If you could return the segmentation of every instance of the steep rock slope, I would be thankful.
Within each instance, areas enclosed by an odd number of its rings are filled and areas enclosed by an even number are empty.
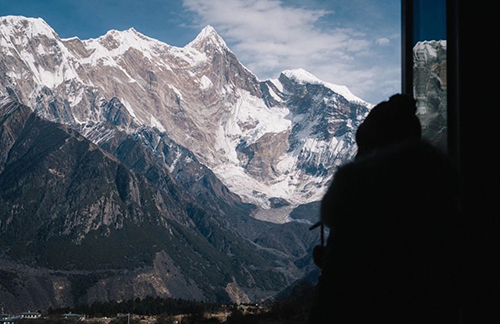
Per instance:
[[[166,171],[160,168],[162,181],[148,180],[149,172],[135,172],[69,127],[42,119],[25,106],[7,97],[0,100],[0,138],[2,157],[0,167],[0,218],[1,266],[0,297],[3,304],[10,309],[21,309],[56,307],[106,300],[117,300],[148,296],[169,296],[179,298],[243,302],[254,301],[271,296],[302,275],[307,269],[293,262],[308,253],[315,242],[314,238],[297,224],[293,227],[283,227],[279,236],[288,237],[294,231],[302,232],[306,237],[289,237],[286,248],[261,243],[267,235],[276,235],[273,229],[281,225],[261,223],[241,216],[239,223],[253,239],[242,237],[227,220],[232,218],[218,216],[216,205],[209,209],[205,208]],[[155,159],[151,158],[148,170],[154,169]],[[148,160],[148,154],[139,154],[142,160]],[[135,144],[140,149],[145,149],[143,145]],[[133,160],[133,154],[126,155]]]

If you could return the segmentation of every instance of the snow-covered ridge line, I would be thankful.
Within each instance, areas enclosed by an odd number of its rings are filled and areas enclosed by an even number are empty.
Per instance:
[[[76,40],[81,41],[79,37],[77,36],[72,36],[74,37],[65,38],[61,38],[61,41],[65,42],[72,41]]]
[[[421,52],[421,53],[425,52],[429,55],[433,57],[437,57],[438,56],[437,51],[438,48],[440,48],[446,52],[447,44],[446,40],[434,40],[426,41],[428,40],[424,41],[421,41],[416,43],[413,49],[414,52]]]
[[[175,55],[177,51],[185,54],[186,51],[190,52],[197,51],[193,46],[207,38],[211,39],[213,43],[217,44],[227,50],[229,50],[224,40],[218,34],[212,26],[208,25],[199,33],[195,39],[183,47],[175,47],[156,39],[147,36],[137,31],[134,27],[121,31],[113,29],[96,38],[91,38],[83,40],[76,36],[65,38],[60,38],[54,30],[41,18],[35,18],[9,15],[0,17],[0,31],[6,36],[13,28],[22,28],[24,33],[29,37],[39,34],[43,34],[47,36],[56,36],[60,41],[65,42],[78,40],[82,42],[85,46],[95,50],[91,56],[96,56],[90,60],[94,62],[110,52],[110,56],[115,56],[120,55],[131,47],[146,52],[145,55],[150,59],[148,51],[154,51],[154,46],[163,50],[171,52]],[[102,45],[108,37],[116,38],[120,43],[119,49],[112,50],[108,50]],[[199,61],[199,58],[193,61]]]
[[[423,46],[428,45],[439,45],[445,48],[446,48],[447,45],[447,41],[445,40],[427,40],[423,41],[420,41],[415,44],[414,48]]]
[[[351,93],[349,89],[345,86],[338,85],[331,83],[323,81],[318,78],[309,72],[301,68],[296,69],[286,70],[281,72],[290,79],[294,80],[300,84],[304,84],[306,83],[323,85],[324,86],[341,95],[349,101],[353,101],[364,104],[371,108],[373,105],[363,100]]]
[[[214,43],[219,45],[225,48],[226,49],[228,49],[227,45],[224,40],[211,25],[208,25],[202,29],[200,33],[196,36],[194,40],[187,44],[185,47],[192,47],[194,46],[201,41],[206,40],[204,39],[209,39]]]
[[[183,47],[176,47],[142,34],[132,27],[126,30],[121,31],[113,29],[98,37],[82,40],[77,36],[61,39],[53,29],[41,18],[30,18],[22,16],[11,16],[0,17],[0,31],[2,31],[3,24],[9,26],[8,22],[13,22],[18,25],[26,21],[29,22],[34,34],[56,35],[63,42],[78,40],[82,42],[88,50],[93,50],[91,56],[84,60],[84,63],[94,63],[103,58],[115,57],[121,55],[130,48],[134,48],[142,51],[145,56],[151,59],[150,53],[156,47],[169,52],[174,55],[186,57],[191,59],[191,64],[197,64],[207,58],[203,55],[198,55],[196,45],[202,41],[208,39],[213,43],[232,53],[223,39],[217,32],[213,26],[208,25],[202,29],[195,39]],[[282,71],[282,73],[300,83],[320,84],[343,96],[348,100],[364,104],[371,108],[373,105],[363,100],[351,93],[347,87],[323,81],[302,68]],[[103,44],[108,36],[116,39],[121,43],[119,47],[111,50],[106,48]],[[247,71],[253,74],[249,69],[244,66]],[[261,81],[255,74],[256,80]],[[117,65],[110,62],[108,63],[112,65]]]
[[[23,32],[25,36],[30,37],[41,34],[43,35],[50,36],[57,35],[53,29],[41,18],[28,18],[21,16],[14,16],[11,15],[7,16],[0,17],[0,32],[10,31],[14,28],[22,28]]]

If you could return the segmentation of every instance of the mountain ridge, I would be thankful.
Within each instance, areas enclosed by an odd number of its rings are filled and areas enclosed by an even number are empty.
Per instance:
[[[116,143],[129,159],[124,161],[136,169],[135,173],[117,158],[86,139],[68,126],[44,120],[36,115],[31,109],[5,97],[0,102],[0,144],[7,157],[2,156],[0,178],[0,240],[2,244],[0,270],[10,275],[0,281],[0,299],[6,307],[14,309],[71,306],[76,304],[150,296],[172,296],[178,298],[243,302],[268,298],[305,272],[293,264],[294,259],[308,253],[316,241],[305,227],[301,228],[302,238],[290,236],[300,224],[284,227],[276,238],[275,227],[280,225],[260,223],[246,216],[244,211],[225,217],[217,214],[245,207],[217,205],[216,197],[208,196],[191,182],[193,189],[190,193],[180,185],[179,173],[187,175],[188,171],[173,170],[173,175],[161,167],[153,167],[163,180],[158,182],[152,173],[154,160],[144,153],[132,153],[129,136]],[[265,244],[270,236],[287,245]],[[149,162],[136,164],[136,157]],[[144,147],[137,143],[135,147],[140,150]],[[215,177],[208,183],[217,184]],[[204,196],[193,196],[197,191]]]
[[[182,48],[168,45],[147,37],[132,29],[123,32],[111,31],[98,38],[83,41],[77,38],[62,39],[41,20],[18,18],[0,18],[0,95],[15,99],[1,99],[0,130],[0,196],[3,208],[0,213],[0,238],[4,243],[0,256],[14,267],[0,265],[0,270],[11,273],[16,264],[22,270],[8,282],[0,282],[0,298],[12,304],[22,296],[25,308],[68,305],[103,300],[135,298],[149,295],[240,302],[257,301],[271,297],[312,270],[311,251],[319,238],[306,225],[317,217],[317,204],[337,167],[355,155],[354,131],[370,107],[359,100],[351,101],[332,87],[301,70],[283,73],[276,79],[262,81],[241,64],[213,28],[205,28],[194,41]],[[26,221],[37,225],[23,233]],[[34,283],[32,290],[21,285],[22,281]],[[19,108],[14,115],[12,101]],[[62,287],[58,296],[54,287]]]
[[[192,151],[202,163],[211,168],[226,185],[247,202],[259,205],[264,212],[272,207],[269,199],[284,199],[293,206],[320,199],[338,163],[334,160],[346,160],[354,155],[352,132],[357,120],[350,128],[348,137],[337,139],[343,143],[334,157],[313,168],[325,168],[326,174],[321,180],[302,170],[296,156],[301,152],[291,152],[288,142],[294,137],[294,143],[313,156],[312,147],[319,146],[334,149],[335,145],[324,143],[309,131],[310,125],[302,125],[300,136],[293,136],[295,124],[307,118],[307,111],[302,110],[292,113],[288,107],[301,97],[294,95],[296,90],[307,96],[308,87],[301,87],[295,78],[288,78],[283,72],[278,79],[261,81],[240,63],[213,27],[207,26],[192,42],[181,48],[167,45],[130,29],[122,32],[111,31],[98,38],[88,40],[35,39],[31,39],[30,53],[19,49],[16,66],[25,66],[16,72],[4,66],[1,70],[6,72],[2,83],[15,91],[22,102],[35,106],[35,111],[45,118],[67,124],[86,133],[83,128],[103,121],[102,104],[115,97],[123,104],[122,114],[131,121],[129,125],[120,127],[131,134],[139,125],[147,125],[166,132],[178,143]],[[335,111],[341,105],[358,105],[365,108],[361,115],[367,112],[369,105],[356,97],[351,97],[344,87],[334,87],[316,79],[306,84],[325,87],[324,95],[333,98],[315,113]],[[346,120],[333,122],[323,119],[323,124],[314,127],[333,128],[350,122]],[[272,156],[263,152],[269,139],[275,144]],[[17,54],[4,50],[5,62],[15,60]],[[0,37],[12,49],[16,43]],[[239,183],[236,178],[245,179],[246,184]],[[352,146],[351,153],[341,152]],[[314,103],[322,98],[310,98]],[[345,98],[337,102],[335,96]],[[295,74],[306,72],[298,69]],[[47,60],[48,54],[55,59]],[[23,73],[29,77],[21,79]]]

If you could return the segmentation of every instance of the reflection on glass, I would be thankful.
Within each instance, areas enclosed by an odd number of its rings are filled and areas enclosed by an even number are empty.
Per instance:
[[[446,150],[447,146],[447,106],[446,59],[446,40],[432,41],[421,41],[416,44],[413,49],[413,85],[414,97],[417,101],[417,114],[421,120],[423,138],[429,141],[441,149]]]
[[[413,45],[413,91],[414,97],[417,101],[418,113],[423,129],[422,137],[443,150],[447,150],[447,82],[446,77],[447,73],[446,54],[446,0],[413,0],[413,11],[414,16],[413,25]]]

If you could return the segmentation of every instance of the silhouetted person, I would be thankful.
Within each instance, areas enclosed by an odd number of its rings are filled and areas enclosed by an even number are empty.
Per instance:
[[[414,100],[407,96],[396,95],[373,108],[358,129],[356,135],[358,153],[355,160],[339,168],[322,202],[321,211],[321,222],[330,228],[330,234],[325,250],[316,249],[314,257],[322,269],[310,318],[310,323],[457,323],[456,295],[454,285],[456,268],[455,239],[454,228],[458,211],[457,187],[455,174],[446,157],[431,146],[420,139],[421,131]]]

